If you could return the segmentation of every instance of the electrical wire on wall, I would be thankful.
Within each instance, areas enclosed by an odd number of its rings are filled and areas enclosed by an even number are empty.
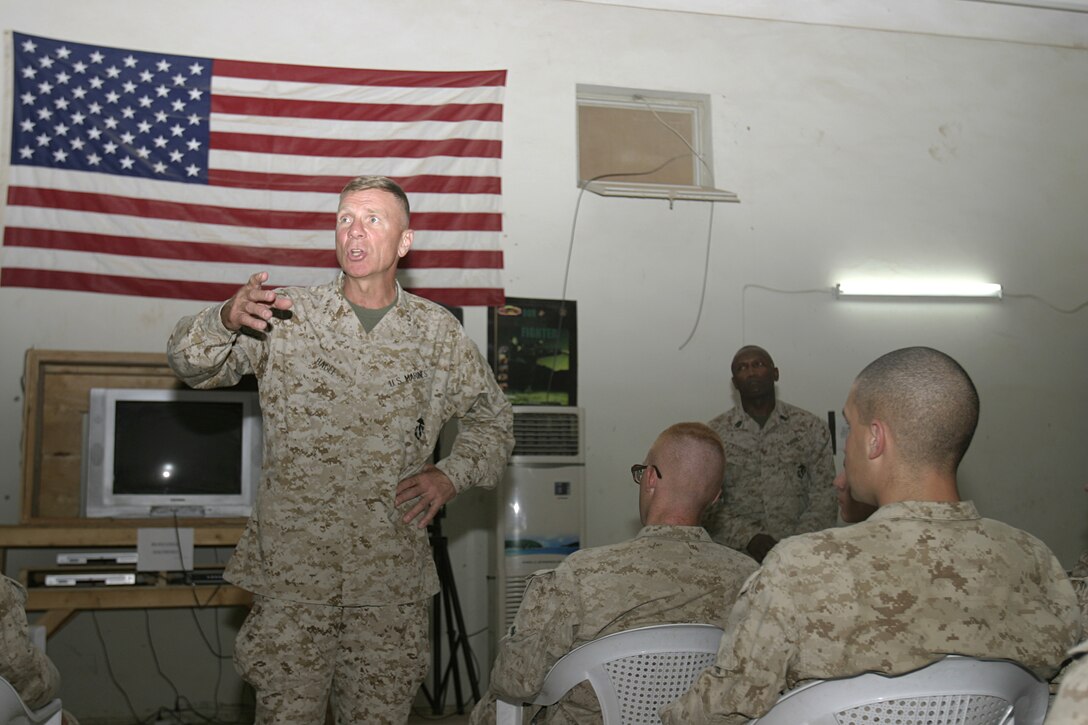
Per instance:
[[[1005,291],[1002,295],[1007,298],[1030,299],[1038,302],[1061,314],[1075,314],[1088,307],[1088,300],[1085,301],[1071,308],[1061,308],[1051,303],[1045,299],[1037,295],[1028,293],[1012,293]]]
[[[601,174],[585,180],[580,185],[572,220],[562,286],[559,320],[557,326],[555,354],[557,359],[560,352],[564,305],[567,300],[567,293],[571,263],[581,202],[588,185],[592,182],[606,179],[645,176],[655,173],[676,160],[694,156],[712,175],[712,170],[708,163],[682,135],[665,121],[642,95],[636,94],[633,98],[644,103],[659,123],[676,136],[688,147],[690,153],[673,156],[654,168],[635,172],[621,172]],[[694,336],[699,324],[704,305],[708,279],[711,242],[713,233],[714,207],[711,201],[708,224],[703,276],[696,315],[691,332],[678,349],[682,351]],[[550,396],[555,368],[554,364],[549,373],[546,397]]]
[[[746,308],[746,294],[749,289],[755,289],[780,294],[790,295],[809,294],[820,294],[834,297],[834,288],[830,287],[799,289],[790,290],[750,283],[743,285],[741,293],[741,339],[744,344],[748,342],[746,330],[747,319]],[[1088,308],[1088,299],[1070,308],[1062,308],[1055,305],[1040,296],[1029,293],[1011,293],[1005,290],[1003,297],[1013,299],[1028,299],[1038,302],[1060,314],[1071,315]]]
[[[693,338],[698,328],[705,301],[705,297],[708,281],[710,253],[712,237],[714,214],[714,205],[712,201],[709,215],[703,276],[696,316],[690,333],[683,343],[679,346],[678,350],[682,351]],[[692,156],[697,159],[704,166],[712,178],[713,170],[705,159],[688,141],[683,135],[665,121],[648,101],[641,94],[634,94],[635,100],[642,101],[657,121],[679,139],[690,151]]]
[[[710,203],[710,208],[708,224],[703,276],[695,320],[692,328],[688,336],[678,349],[682,351],[693,338],[697,330],[701,317],[704,306],[707,286],[714,215],[714,204]]]
[[[567,298],[568,283],[578,220],[581,203],[588,184],[592,182],[608,178],[617,178],[633,176],[642,176],[654,173],[687,154],[672,157],[652,169],[633,172],[621,172],[602,174],[583,181],[580,185],[573,214],[565,265],[559,309],[555,346],[553,355],[557,360],[561,350],[561,335],[563,327],[564,311]],[[552,365],[549,371],[548,381],[545,393],[545,401],[550,398],[556,364]]]
[[[746,284],[742,287],[741,294],[741,339],[743,344],[747,344],[748,340],[746,330],[746,323],[747,319],[746,310],[746,294],[749,289],[755,289],[788,295],[811,294],[825,294],[833,297],[833,288],[829,287],[792,290],[781,289],[755,284]]]

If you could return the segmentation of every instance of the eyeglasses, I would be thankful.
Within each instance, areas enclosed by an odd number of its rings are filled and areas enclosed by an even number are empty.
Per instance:
[[[635,464],[630,467],[631,474],[633,479],[636,484],[640,485],[647,468],[653,468],[655,474],[659,479],[663,478],[660,472],[656,465]]]

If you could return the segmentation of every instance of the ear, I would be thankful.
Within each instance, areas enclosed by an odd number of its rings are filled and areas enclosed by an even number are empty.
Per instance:
[[[776,382],[780,381],[779,380],[779,370],[776,366],[773,369],[773,380]]]
[[[868,458],[871,460],[878,458],[885,453],[888,442],[888,433],[887,426],[881,420],[877,419],[871,422],[868,427]]]
[[[408,253],[413,241],[413,230],[409,229],[403,232],[397,251],[398,257],[403,258]]]

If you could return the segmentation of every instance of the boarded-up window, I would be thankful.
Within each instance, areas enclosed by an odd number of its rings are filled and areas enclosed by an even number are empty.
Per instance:
[[[709,117],[709,96],[578,85],[578,157],[579,183],[602,178],[616,181],[666,185],[712,187]]]

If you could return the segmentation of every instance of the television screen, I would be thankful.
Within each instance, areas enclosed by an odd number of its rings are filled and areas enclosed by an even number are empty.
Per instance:
[[[113,464],[113,494],[237,494],[241,492],[243,451],[242,440],[243,402],[189,402],[117,401]]]
[[[90,392],[83,471],[84,512],[87,517],[220,516],[247,516],[250,511],[260,475],[262,439],[260,414],[256,391],[94,388]]]

